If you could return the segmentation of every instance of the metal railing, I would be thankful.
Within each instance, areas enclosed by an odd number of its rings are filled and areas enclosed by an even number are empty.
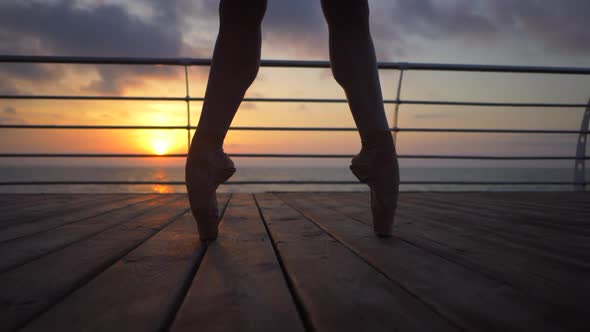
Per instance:
[[[585,177],[585,160],[590,159],[586,154],[586,144],[589,132],[588,125],[590,117],[590,104],[572,103],[524,103],[427,100],[415,100],[401,99],[404,74],[409,71],[471,72],[584,75],[590,75],[590,68],[521,66],[406,63],[387,62],[377,64],[381,70],[399,70],[395,99],[386,99],[383,103],[395,105],[393,116],[393,125],[390,129],[394,135],[405,132],[450,133],[537,134],[565,134],[578,135],[576,156],[549,156],[545,155],[523,156],[451,155],[399,155],[399,159],[479,160],[571,160],[575,162],[573,182],[556,181],[520,182],[450,181],[402,181],[403,184],[438,185],[573,185],[579,190],[584,190],[587,183]],[[399,126],[400,105],[430,105],[453,106],[552,108],[586,108],[580,130],[513,129],[451,128],[405,128]],[[24,63],[110,65],[158,65],[183,67],[186,92],[186,97],[119,96],[25,95],[0,95],[0,99],[25,100],[96,100],[119,101],[185,101],[187,121],[185,126],[91,125],[4,124],[0,124],[0,129],[49,129],[130,130],[134,129],[149,130],[187,130],[187,148],[190,144],[191,132],[196,126],[191,125],[191,115],[190,102],[195,101],[204,101],[203,97],[191,97],[189,91],[189,66],[210,66],[211,59],[174,58],[86,57],[0,55],[0,63]],[[186,154],[121,154],[25,153],[0,153],[0,158],[139,158],[162,157],[175,158],[186,157]],[[111,185],[184,185],[182,181],[90,181],[16,181],[0,182],[0,185]],[[325,127],[248,127],[232,126],[229,130],[256,131],[316,131],[329,132],[356,131],[356,128]],[[303,154],[235,153],[231,157],[270,158],[353,158],[351,154]],[[328,61],[306,61],[262,60],[261,67],[304,68],[330,68]],[[306,98],[245,98],[243,102],[286,103],[346,103],[346,99]],[[236,185],[253,184],[357,184],[357,182],[341,181],[264,181],[231,181],[227,183]]]

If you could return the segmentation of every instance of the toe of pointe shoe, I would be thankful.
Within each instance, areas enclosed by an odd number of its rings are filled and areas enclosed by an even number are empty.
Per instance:
[[[391,219],[383,220],[375,220],[374,223],[373,227],[374,233],[377,237],[387,238],[388,237],[392,237],[393,235],[393,229],[394,221],[392,217]]]
[[[215,191],[207,193],[196,193],[192,191],[190,197],[192,213],[196,221],[200,240],[205,241],[211,241],[216,239],[218,235],[219,213]]]
[[[374,231],[375,236],[377,236],[379,238],[389,238],[393,237],[393,232],[388,232]]]
[[[399,167],[395,156],[395,152],[391,153],[387,152],[379,152],[359,155],[352,160],[350,168],[353,173],[361,182],[365,183],[369,186],[371,195],[371,209],[373,220],[373,227],[375,235],[379,237],[391,237],[393,234],[393,226],[397,203],[399,188]]]
[[[201,241],[213,241],[218,237],[219,216],[219,212],[216,195],[216,190],[218,186],[226,181],[234,174],[236,170],[232,161],[224,154],[217,153],[217,155],[209,156],[205,156],[209,159],[197,159],[194,161],[187,162],[186,175],[186,182],[189,199],[193,215],[196,221]]]
[[[215,241],[218,236],[218,230],[219,222],[217,217],[211,218],[208,216],[197,216],[197,225],[199,233],[199,237],[201,241]]]
[[[393,223],[394,225],[393,219],[392,221],[383,223],[375,223],[373,228],[375,236],[382,238],[388,238],[393,236]]]
[[[374,234],[379,237],[389,237],[393,236],[393,230],[394,220],[393,216],[376,216],[374,213],[373,220],[373,226]],[[388,214],[394,214],[395,210],[392,209]]]
[[[393,236],[393,228],[397,203],[396,205],[397,196],[392,193],[380,194],[371,187],[371,207],[373,218],[373,227],[375,235],[379,237],[389,237]]]

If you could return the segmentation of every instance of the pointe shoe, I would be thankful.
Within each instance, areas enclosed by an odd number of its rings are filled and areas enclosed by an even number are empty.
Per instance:
[[[367,150],[363,150],[351,160],[350,169],[360,182],[365,183],[369,186],[371,195],[371,207],[373,222],[374,233],[380,237],[391,237],[393,234],[393,226],[399,192],[399,167],[395,149],[384,149],[374,148]]]
[[[216,195],[216,191],[219,185],[225,182],[235,173],[236,169],[232,160],[225,154],[221,148],[213,148],[206,147],[198,149],[187,158],[185,174],[188,194],[193,215],[196,221],[201,241],[213,241],[218,237],[219,211]]]

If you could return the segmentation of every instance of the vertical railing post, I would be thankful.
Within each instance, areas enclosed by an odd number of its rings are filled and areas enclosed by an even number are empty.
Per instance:
[[[190,149],[191,139],[191,119],[190,102],[189,81],[188,68],[189,64],[185,64],[187,65],[184,65],[185,75],[185,81],[186,95],[185,99],[186,103],[187,119],[187,154]]]
[[[401,92],[403,82],[404,70],[403,66],[400,70],[399,78],[398,82],[396,98],[396,102],[393,117],[393,124],[394,134],[393,132],[394,141],[397,145],[398,122],[399,120],[399,112]]]
[[[590,99],[588,105],[586,109],[582,118],[580,133],[577,142],[577,148],[574,175],[575,191],[585,191],[585,185],[586,181],[585,176],[585,168],[586,150],[589,126],[590,122]]]

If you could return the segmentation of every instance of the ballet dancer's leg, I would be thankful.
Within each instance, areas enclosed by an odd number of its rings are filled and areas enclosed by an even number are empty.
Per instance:
[[[247,90],[257,75],[259,68],[261,48],[261,23],[266,10],[267,0],[221,0],[219,12],[220,18],[220,27],[214,51],[210,73],[201,115],[196,134],[193,142],[197,143],[201,140],[205,140],[213,144],[221,146],[226,133],[241,102]]]
[[[333,75],[345,92],[355,122],[361,136],[362,148],[360,153],[352,160],[351,169],[360,180],[368,184],[371,190],[371,202],[375,234],[389,237],[392,233],[393,221],[397,204],[399,181],[399,169],[394,145],[385,114],[374,48],[369,27],[369,8],[367,0],[321,0],[322,7],[329,29],[329,37],[330,59]]]
[[[185,171],[187,188],[192,211],[198,226],[201,240],[214,240],[217,236],[217,229],[219,218],[215,191],[219,185],[227,180],[235,171],[234,164],[222,150],[223,141],[236,112],[246,92],[258,73],[261,47],[261,24],[267,5],[267,0],[221,0],[219,8],[220,24],[200,120],[188,154]]]

